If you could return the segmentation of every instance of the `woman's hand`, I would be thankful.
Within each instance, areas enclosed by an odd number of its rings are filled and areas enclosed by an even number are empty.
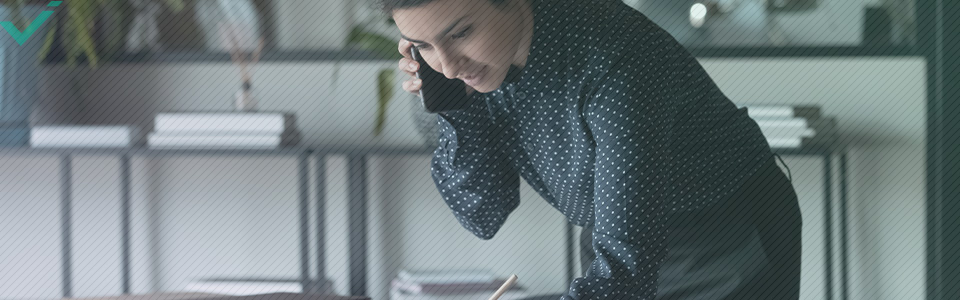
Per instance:
[[[398,51],[404,56],[399,60],[398,69],[406,73],[410,76],[410,79],[406,81],[402,84],[402,88],[408,92],[419,96],[419,92],[422,86],[422,80],[416,78],[416,72],[421,67],[417,61],[412,59],[410,52],[410,48],[414,45],[412,43],[404,39],[400,39],[398,46]],[[471,95],[476,90],[466,84],[466,89],[467,95]]]
[[[419,67],[419,63],[411,58],[410,49],[413,45],[412,43],[404,39],[400,39],[398,47],[398,51],[403,55],[399,62],[398,69],[408,74],[411,78],[402,84],[403,89],[413,94],[419,95],[419,91],[422,85],[422,81],[416,78],[416,72]]]

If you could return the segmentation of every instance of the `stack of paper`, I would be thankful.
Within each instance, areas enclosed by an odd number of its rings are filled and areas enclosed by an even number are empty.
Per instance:
[[[292,293],[315,294],[334,294],[332,282],[324,279],[320,280],[311,279],[306,282],[307,287],[304,287],[304,282],[297,278],[241,277],[222,277],[220,278],[213,278],[197,279],[190,282],[186,286],[185,291],[191,292],[238,296],[258,295],[272,293]]]
[[[137,131],[129,126],[94,126],[65,125],[61,126],[37,126],[30,129],[30,143],[32,147],[42,148],[46,147],[67,148],[85,148],[89,147],[102,148],[128,147],[134,144],[137,136]]]
[[[746,105],[749,116],[756,121],[771,148],[798,148],[802,146],[805,139],[812,139],[818,134],[818,124],[822,123],[820,116],[820,108],[817,106],[783,106],[761,105]]]
[[[490,272],[483,270],[446,270],[418,271],[402,270],[391,283],[391,300],[400,300],[416,299],[427,300],[458,300],[489,299],[506,280],[497,278]],[[499,298],[503,300],[520,299],[530,296],[521,287],[515,285]]]
[[[292,115],[280,113],[238,112],[186,112],[184,113],[161,113],[156,116],[154,131],[148,137],[148,143],[151,148],[214,148],[237,149],[269,149],[296,144],[299,135],[294,125],[295,121]]]

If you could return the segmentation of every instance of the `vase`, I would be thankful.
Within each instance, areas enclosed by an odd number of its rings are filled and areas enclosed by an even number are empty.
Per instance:
[[[29,123],[30,115],[36,100],[39,96],[38,83],[40,79],[41,66],[38,57],[51,21],[55,14],[46,19],[40,27],[21,45],[6,31],[0,33],[0,146],[26,146],[29,142]],[[54,8],[43,5],[25,5],[20,14],[26,24],[31,24],[44,11],[54,11]],[[12,12],[7,6],[0,6],[0,20],[13,20]]]
[[[228,51],[229,47],[221,33],[221,25],[229,25],[236,30],[239,47],[242,51],[251,52],[257,48],[259,40],[263,35],[260,16],[255,4],[250,0],[204,0],[197,1],[194,7],[196,17],[204,34],[207,48],[218,51]]]
[[[257,103],[253,95],[252,88],[250,88],[248,84],[244,84],[244,86],[239,90],[237,92],[235,96],[235,109],[239,111],[246,112],[251,112],[256,110]]]
[[[127,32],[125,40],[125,50],[128,52],[136,52],[147,51],[158,52],[161,50],[160,39],[160,33],[158,17],[164,5],[156,0],[129,0],[133,11],[133,16],[129,31]]]
[[[436,149],[439,145],[439,117],[437,114],[427,112],[424,108],[420,97],[412,94],[408,97],[411,107],[412,119],[420,137],[421,137],[423,144],[430,149]]]

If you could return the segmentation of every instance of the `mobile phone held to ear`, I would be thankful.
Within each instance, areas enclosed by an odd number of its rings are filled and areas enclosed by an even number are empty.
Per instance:
[[[466,91],[466,85],[462,80],[456,79],[448,79],[443,74],[433,70],[421,56],[415,45],[410,48],[412,58],[418,62],[419,66],[415,76],[422,81],[420,95],[424,109],[428,112],[433,113],[465,109],[469,104],[470,98]]]

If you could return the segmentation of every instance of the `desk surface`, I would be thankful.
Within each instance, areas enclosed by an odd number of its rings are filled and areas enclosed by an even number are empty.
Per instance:
[[[277,293],[243,296],[234,296],[204,293],[163,293],[143,294],[88,298],[63,298],[74,300],[370,300],[370,297],[330,295],[303,294],[295,293]]]

